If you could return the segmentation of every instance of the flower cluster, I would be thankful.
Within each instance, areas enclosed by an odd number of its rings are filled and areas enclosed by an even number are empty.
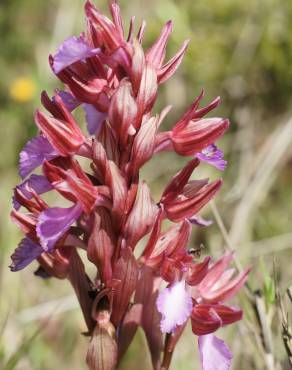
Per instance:
[[[39,266],[35,274],[43,278],[69,279],[77,295],[91,339],[87,356],[88,366],[92,369],[115,369],[132,340],[139,325],[144,329],[155,369],[169,367],[172,352],[190,318],[193,333],[199,337],[200,357],[203,369],[228,369],[232,357],[224,342],[212,335],[218,328],[241,319],[242,310],[224,303],[237,293],[247,279],[248,269],[234,277],[235,270],[228,267],[233,258],[233,253],[227,253],[215,263],[209,256],[202,260],[187,247],[193,225],[206,226],[210,223],[198,216],[198,212],[213,198],[220,188],[222,181],[194,180],[190,177],[202,160],[222,170],[227,166],[222,153],[214,144],[228,128],[229,120],[222,118],[203,118],[207,113],[218,106],[219,97],[201,109],[202,92],[169,132],[158,130],[171,107],[167,107],[159,114],[152,113],[159,86],[167,81],[180,65],[188,45],[188,40],[169,61],[165,61],[166,47],[172,28],[172,22],[166,23],[159,37],[145,53],[142,48],[145,22],[135,36],[133,17],[126,37],[118,5],[114,1],[110,6],[112,21],[98,11],[91,1],[86,1],[85,8],[87,25],[86,32],[66,40],[49,60],[52,70],[64,85],[64,90],[56,90],[52,99],[44,91],[40,98],[45,111],[37,110],[34,118],[40,133],[27,143],[20,154],[19,172],[23,182],[14,189],[12,219],[25,235],[12,256],[11,271],[19,271],[36,259]],[[158,203],[154,203],[147,183],[140,180],[139,171],[144,164],[163,151],[172,151],[181,156],[190,157],[188,163],[169,181]],[[49,206],[42,195],[54,191],[71,205],[66,207]],[[89,262],[96,266],[96,276],[89,278],[79,254],[81,248],[85,251]],[[88,135],[78,126],[73,111],[84,111]],[[141,254],[138,254],[137,244],[148,234],[148,239]],[[168,219],[174,224],[167,229],[162,224]],[[42,174],[31,174],[40,166]]]

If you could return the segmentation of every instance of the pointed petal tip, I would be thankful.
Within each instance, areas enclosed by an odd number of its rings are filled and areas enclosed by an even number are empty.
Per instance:
[[[171,32],[173,28],[173,21],[172,20],[168,20],[165,25],[166,27],[170,29]]]

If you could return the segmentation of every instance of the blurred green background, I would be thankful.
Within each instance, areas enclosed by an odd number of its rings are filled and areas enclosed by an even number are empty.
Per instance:
[[[197,176],[215,178],[222,175],[226,182],[215,203],[228,233],[227,242],[216,223],[207,229],[194,230],[192,246],[205,245],[204,252],[219,256],[228,242],[236,251],[239,262],[253,266],[249,281],[252,290],[258,290],[263,297],[265,316],[271,335],[272,363],[257,327],[257,320],[251,312],[244,292],[240,297],[240,304],[247,309],[244,322],[219,332],[219,336],[226,338],[234,353],[234,369],[288,369],[287,357],[282,343],[280,318],[275,302],[273,276],[276,269],[282,298],[291,281],[292,232],[291,228],[292,192],[292,108],[292,2],[288,0],[121,0],[120,4],[126,21],[134,14],[138,24],[144,18],[148,22],[144,45],[149,45],[157,36],[162,25],[169,19],[174,20],[174,30],[168,49],[171,56],[187,37],[191,42],[184,61],[178,72],[160,91],[158,109],[170,103],[174,106],[165,124],[170,126],[204,86],[206,93],[205,103],[219,94],[224,100],[215,114],[230,117],[232,124],[229,133],[219,143],[229,163],[227,170],[222,174],[206,165],[197,171]],[[84,361],[88,339],[80,335],[85,327],[68,283],[54,280],[43,282],[33,276],[34,265],[17,274],[9,272],[9,256],[20,239],[20,234],[9,218],[12,189],[19,180],[17,170],[18,155],[25,142],[37,132],[32,119],[34,111],[39,104],[39,93],[44,89],[52,93],[58,82],[48,68],[48,57],[64,39],[73,34],[77,35],[84,29],[83,0],[0,0],[0,35],[1,43],[0,66],[0,167],[1,171],[0,230],[0,369],[71,370],[86,369]],[[149,181],[158,199],[165,183],[181,166],[182,162],[174,156],[163,154],[152,161],[143,171],[143,177]],[[195,340],[189,329],[176,351],[172,369],[197,369],[197,352]],[[150,369],[143,335],[140,331],[122,365],[122,369]],[[107,0],[94,1],[99,8],[107,12]],[[214,218],[214,206],[204,210],[204,216]],[[285,309],[291,312],[291,301],[287,300]]]

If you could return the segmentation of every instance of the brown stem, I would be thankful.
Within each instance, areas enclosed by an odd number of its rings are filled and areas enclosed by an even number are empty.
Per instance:
[[[161,370],[168,370],[170,366],[173,354],[173,351],[170,351],[168,350],[171,339],[171,334],[166,334],[165,340],[164,353]]]
[[[70,261],[70,267],[69,274],[68,278],[71,283],[73,287],[79,302],[89,333],[91,333],[95,326],[95,322],[92,317],[91,312],[92,314],[92,307],[93,301],[89,294],[91,290],[90,283],[85,271],[84,265],[77,251],[76,252],[75,248]]]

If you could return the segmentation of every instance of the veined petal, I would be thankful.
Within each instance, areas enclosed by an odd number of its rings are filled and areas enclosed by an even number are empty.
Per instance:
[[[70,65],[80,60],[88,58],[97,54],[101,49],[92,49],[85,41],[82,37],[72,36],[64,41],[60,46],[53,58],[53,71],[57,74],[65,68]]]
[[[82,212],[82,208],[80,204],[77,204],[69,208],[63,208],[57,207],[49,208],[41,213],[39,217],[38,223],[36,228],[38,237],[40,238],[41,244],[44,251],[48,251],[52,250],[55,244],[69,229],[72,224],[78,219]]]
[[[15,251],[14,252],[11,257],[12,262],[10,266],[11,271],[15,272],[20,270],[24,268],[44,252],[43,248],[38,244],[34,242],[29,238],[25,237],[19,244]]]
[[[128,245],[134,248],[138,241],[145,235],[149,232],[155,221],[157,211],[157,207],[153,201],[151,197],[150,191],[146,183],[142,182],[133,206],[127,220],[125,227],[125,236]]]
[[[229,127],[229,122],[227,119],[219,118],[201,118],[203,119],[190,120],[187,124],[183,125],[177,124],[172,131],[172,140],[175,151],[179,154],[185,156],[189,156],[200,152],[204,149],[209,146],[221,137]]]
[[[142,75],[139,91],[137,97],[137,102],[139,114],[142,115],[151,110],[154,104],[157,93],[158,84],[157,79],[157,74],[155,69],[148,63],[146,63]]]
[[[87,252],[88,259],[96,265],[98,269],[102,282],[106,284],[111,280],[112,276],[112,270],[111,259],[114,251],[116,240],[113,230],[112,220],[111,220],[109,212],[103,207],[98,207],[94,215],[94,220],[92,232],[89,239],[88,243]]]
[[[191,197],[190,198],[182,199],[178,198],[170,202],[165,204],[165,212],[167,216],[170,220],[174,222],[178,222],[186,218],[191,218],[212,199],[219,190],[222,184],[222,180],[217,180],[207,185]]]
[[[232,298],[242,287],[248,279],[248,275],[251,269],[249,268],[243,271],[235,277],[233,279],[229,278],[229,281],[224,281],[224,273],[219,277],[214,285],[208,289],[202,291],[199,289],[202,297],[208,302],[214,302],[225,301]]]
[[[228,161],[224,160],[224,156],[223,152],[219,149],[218,149],[216,145],[212,144],[201,151],[200,153],[196,154],[196,157],[200,159],[200,160],[208,163],[213,166],[222,171],[225,170]]]
[[[50,160],[58,156],[58,153],[52,146],[46,138],[40,135],[34,138],[28,142],[20,153],[19,164],[19,173],[21,178],[25,178],[29,174],[35,169],[41,165],[45,160]]]
[[[38,110],[36,111],[35,116],[35,122],[37,126],[44,134],[50,143],[62,156],[66,156],[74,154],[84,142],[85,138],[81,130],[75,121],[71,113],[67,109],[60,97],[56,96],[56,99],[60,98],[59,99],[60,106],[62,103],[62,109],[64,109],[64,114],[63,119],[57,119],[46,114]]]
[[[100,131],[102,123],[103,123],[107,116],[107,114],[103,112],[99,112],[93,105],[89,104],[83,104],[83,107],[86,115],[87,129],[90,135],[97,135]]]
[[[186,40],[183,44],[179,51],[164,65],[158,70],[158,81],[160,84],[164,82],[170,78],[176,71],[180,65],[182,61],[190,40]]]
[[[120,322],[124,316],[127,309],[129,305],[130,300],[135,290],[137,284],[138,276],[138,264],[130,248],[123,249],[121,257],[118,260],[113,271],[113,277],[116,281],[120,281],[120,283],[114,294],[113,299],[113,311],[111,317],[112,322],[117,326]]]
[[[195,335],[203,335],[212,333],[219,329],[223,324],[221,317],[217,313],[215,309],[210,305],[202,304],[198,304],[193,307],[191,315],[192,330]]]
[[[208,269],[208,267],[211,257],[207,256],[202,262],[198,263],[193,263],[189,268],[189,270],[188,275],[186,280],[189,285],[194,286],[201,282],[207,273]]]
[[[212,334],[200,336],[199,335],[198,342],[200,356],[200,359],[202,370],[226,370],[230,369],[231,363],[233,356],[224,341],[218,338]]]
[[[32,189],[38,194],[42,194],[47,192],[54,188],[53,187],[50,182],[49,182],[45,176],[37,175],[33,174],[26,180],[16,187],[16,188],[20,190],[27,199],[31,199],[32,197],[32,193],[27,190],[27,188],[31,188]],[[13,205],[16,210],[18,210],[21,206],[14,195],[12,199]]]
[[[119,32],[121,36],[122,37],[123,37],[124,31],[123,26],[123,22],[119,5],[116,3],[111,3],[110,5],[110,9],[112,16],[114,24],[116,28]]]
[[[214,286],[216,283],[218,287],[218,285],[220,278],[231,262],[233,260],[234,256],[234,252],[227,252],[217,261],[211,266],[206,276],[200,284],[198,288],[201,294],[205,294],[203,293],[211,290]]]
[[[78,202],[82,205],[85,212],[90,213],[93,207],[99,203],[99,205],[105,205],[107,198],[108,192],[105,187],[98,187],[94,186],[88,177],[83,171],[77,161],[69,157],[65,158],[60,157],[50,162],[45,161],[43,165],[43,171],[45,175],[49,180],[57,191],[67,199],[75,203]],[[102,196],[106,194],[106,197]]]
[[[187,292],[185,288],[185,281],[182,280],[163,290],[159,295],[157,301],[157,305],[158,311],[162,314],[162,318],[160,326],[163,333],[170,333],[174,331],[177,326],[184,324],[189,317],[191,313],[192,309],[192,300],[190,296]]]
[[[181,170],[174,176],[166,187],[162,195],[162,202],[166,201],[170,201],[176,198],[182,191],[188,182],[194,170],[199,164],[199,160],[195,158],[187,163],[183,169]]]
[[[156,68],[160,68],[163,62],[165,57],[165,53],[167,42],[171,32],[172,32],[172,21],[168,21],[163,28],[159,37],[147,52],[146,55],[146,60],[151,63],[151,65],[155,67]]]
[[[216,304],[218,305],[210,305],[216,312],[222,321],[222,325],[226,325],[234,323],[242,319],[243,313],[241,309],[235,306],[227,306],[220,304]]]
[[[90,20],[92,28],[91,29],[91,38],[93,43],[97,46],[104,47],[107,53],[113,52],[115,50],[124,43],[123,37],[121,33],[121,27],[116,28],[117,18],[115,19],[115,23],[105,16],[95,7],[91,1],[86,1],[85,7],[86,17]]]
[[[135,126],[136,119],[137,113],[137,104],[132,94],[132,88],[130,82],[124,81],[126,82],[121,83],[112,98],[109,109],[109,121],[112,127],[115,131],[120,142],[126,147],[127,144],[129,129],[131,125]]]
[[[133,52],[132,63],[130,73],[130,78],[132,83],[133,89],[136,95],[139,89],[145,63],[145,56],[142,48],[138,41],[135,38],[133,41]]]
[[[155,136],[157,131],[158,125],[158,119],[155,117],[153,117],[148,120],[142,123],[141,127],[136,136],[134,140],[132,149],[130,166],[132,174],[136,174],[141,167],[152,157],[154,150],[155,140]]]

